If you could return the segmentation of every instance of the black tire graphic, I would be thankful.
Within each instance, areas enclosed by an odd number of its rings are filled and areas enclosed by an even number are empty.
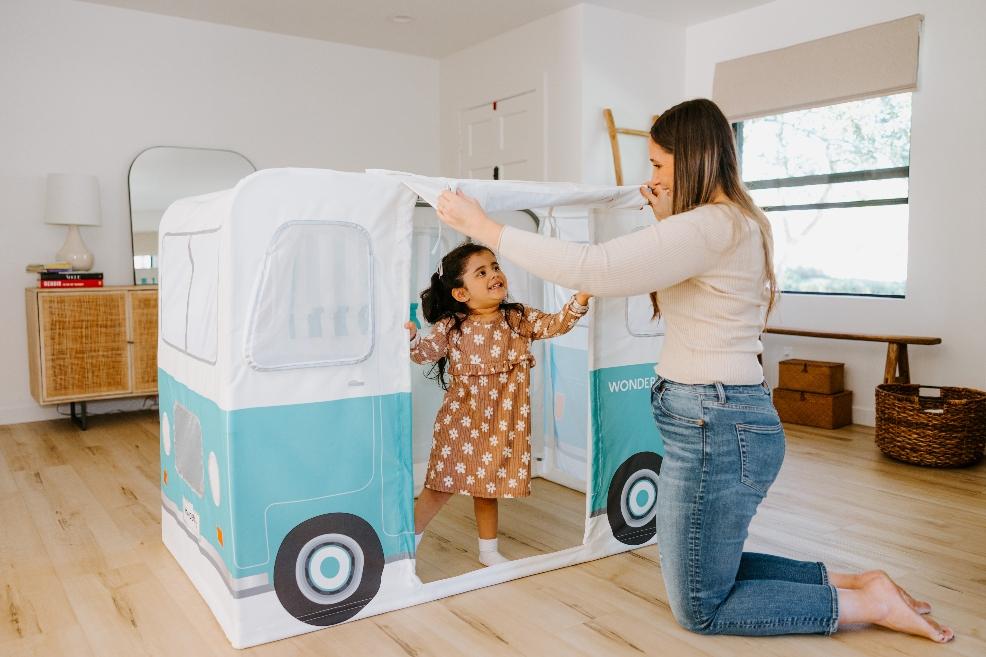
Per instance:
[[[654,452],[640,452],[631,456],[618,468],[611,481],[607,501],[607,515],[614,538],[627,545],[640,545],[652,539],[656,533],[657,494],[662,457]]]
[[[369,603],[379,590],[384,564],[384,556],[380,541],[372,526],[360,517],[345,513],[331,513],[312,518],[298,525],[288,533],[278,550],[274,568],[274,587],[276,595],[286,611],[302,622],[316,626],[330,626],[352,618]]]

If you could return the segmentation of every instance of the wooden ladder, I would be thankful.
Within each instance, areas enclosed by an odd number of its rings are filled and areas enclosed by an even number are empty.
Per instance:
[[[628,128],[620,128],[616,126],[611,108],[603,108],[603,114],[610,140],[613,156],[616,183],[619,187],[623,185],[623,176],[621,158],[618,137],[619,134],[648,138],[650,134],[648,131]],[[657,120],[657,115],[654,115],[652,122]]]

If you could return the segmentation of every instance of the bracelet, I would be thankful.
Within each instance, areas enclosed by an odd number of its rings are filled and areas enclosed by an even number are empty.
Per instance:
[[[573,312],[577,314],[583,314],[587,312],[589,308],[588,304],[583,305],[578,302],[575,295],[573,295],[570,301],[570,307]]]

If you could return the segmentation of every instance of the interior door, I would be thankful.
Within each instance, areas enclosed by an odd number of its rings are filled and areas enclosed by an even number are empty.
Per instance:
[[[540,94],[535,90],[463,110],[460,116],[460,177],[476,179],[543,180],[542,116]]]

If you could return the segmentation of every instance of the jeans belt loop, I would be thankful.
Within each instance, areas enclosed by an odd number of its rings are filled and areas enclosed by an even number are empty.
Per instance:
[[[719,403],[723,405],[726,401],[726,396],[724,388],[722,383],[716,380],[715,385]]]

